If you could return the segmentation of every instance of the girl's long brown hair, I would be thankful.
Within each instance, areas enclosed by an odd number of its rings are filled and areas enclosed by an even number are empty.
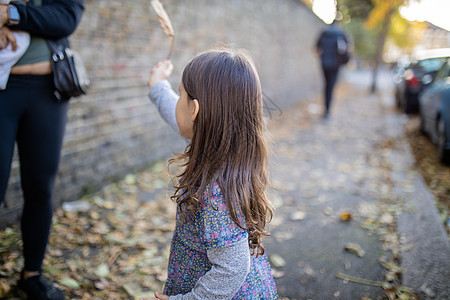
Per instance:
[[[261,237],[268,234],[265,229],[266,222],[270,221],[273,215],[273,209],[266,196],[266,187],[268,183],[267,170],[267,141],[265,135],[265,124],[263,118],[263,108],[262,93],[259,78],[252,60],[244,50],[234,50],[228,49],[207,51],[198,55],[188,63],[183,72],[182,83],[190,99],[197,99],[199,103],[199,113],[193,125],[193,138],[183,154],[179,154],[169,161],[171,165],[184,166],[182,173],[178,175],[179,181],[173,197],[183,212],[183,203],[190,207],[196,207],[208,184],[217,182],[224,196],[233,221],[249,233],[249,244],[252,254],[259,255],[265,254],[261,241]],[[245,216],[245,223],[241,224],[238,219],[238,214]]]

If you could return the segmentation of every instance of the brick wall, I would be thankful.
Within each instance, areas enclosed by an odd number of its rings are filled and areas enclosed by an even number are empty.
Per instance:
[[[79,28],[71,38],[72,45],[84,58],[92,83],[88,96],[72,100],[55,192],[55,203],[74,200],[84,194],[93,192],[105,184],[146,166],[153,161],[184,149],[184,144],[171,129],[162,122],[153,106],[147,99],[148,88],[145,83],[151,66],[166,57],[169,51],[170,41],[164,34],[150,5],[150,0],[85,0],[86,10]],[[314,41],[323,24],[300,0],[189,0],[162,0],[175,28],[176,40],[172,59],[175,67],[171,82],[174,87],[178,85],[183,67],[196,53],[224,43],[230,43],[249,50],[257,65],[264,91],[275,103],[267,102],[271,109],[285,108],[318,92],[321,82],[317,60],[313,54]],[[7,207],[0,208],[0,224],[12,222],[18,218],[22,205],[17,157],[15,156],[5,203]],[[276,113],[271,116],[275,119],[280,116]]]

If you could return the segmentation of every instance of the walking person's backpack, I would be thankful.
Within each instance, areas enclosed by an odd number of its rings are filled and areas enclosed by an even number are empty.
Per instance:
[[[348,63],[350,59],[350,55],[347,42],[343,36],[338,36],[337,41],[337,47],[338,61],[340,65],[344,65]]]

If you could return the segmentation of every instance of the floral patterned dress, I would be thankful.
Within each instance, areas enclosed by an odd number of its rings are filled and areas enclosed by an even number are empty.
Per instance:
[[[248,232],[242,229],[234,223],[227,208],[226,202],[217,184],[211,189],[207,188],[201,200],[199,207],[195,212],[184,210],[187,219],[177,207],[177,219],[175,232],[172,241],[168,269],[168,279],[165,285],[164,294],[169,295],[185,294],[191,291],[200,277],[210,270],[212,266],[207,256],[207,250],[227,246],[248,238]],[[240,289],[232,299],[279,299],[269,263],[265,254],[257,257],[251,255],[250,271]],[[239,220],[244,219],[238,215]],[[206,196],[211,193],[210,197]]]

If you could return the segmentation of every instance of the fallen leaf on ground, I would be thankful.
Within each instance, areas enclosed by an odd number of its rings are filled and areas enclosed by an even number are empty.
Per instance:
[[[95,274],[99,277],[105,277],[109,275],[109,269],[107,265],[108,264],[103,263],[99,265],[95,271]]]
[[[365,252],[361,247],[359,244],[353,243],[349,243],[345,246],[345,250],[352,252],[356,254],[360,257],[364,257],[366,253]]]
[[[291,216],[291,220],[295,221],[300,220],[304,220],[306,216],[306,212],[302,211],[298,211],[294,213]]]
[[[272,263],[275,267],[284,267],[286,265],[286,261],[279,255],[277,254],[273,254],[269,256]]]
[[[10,285],[8,284],[6,280],[1,279],[0,282],[0,298],[1,298],[5,297],[8,293],[10,289]]]
[[[60,284],[73,289],[79,289],[80,287],[79,283],[75,280],[71,278],[65,278],[61,280],[60,279],[59,284]]]
[[[126,175],[126,176],[124,180],[126,184],[130,185],[134,185],[136,182],[136,176],[133,174],[130,174]]]
[[[351,220],[352,216],[352,214],[347,212],[343,212],[345,213],[342,213],[340,219],[342,220],[340,221],[345,221],[347,222]]]
[[[272,271],[272,276],[275,278],[280,278],[284,276],[285,274],[285,272],[281,271],[278,270],[273,268]]]
[[[387,261],[379,260],[380,263],[384,268],[397,274],[401,274],[403,271],[403,269],[398,265],[400,264],[391,261]]]
[[[331,207],[328,206],[324,208],[323,211],[324,214],[329,216],[333,214],[334,211],[333,210]]]
[[[294,237],[294,233],[290,232],[282,231],[283,232],[278,232],[274,234],[274,238],[278,241],[280,242],[293,239]]]
[[[387,213],[384,213],[380,218],[380,222],[383,224],[392,224],[394,222],[394,218],[391,214]]]

